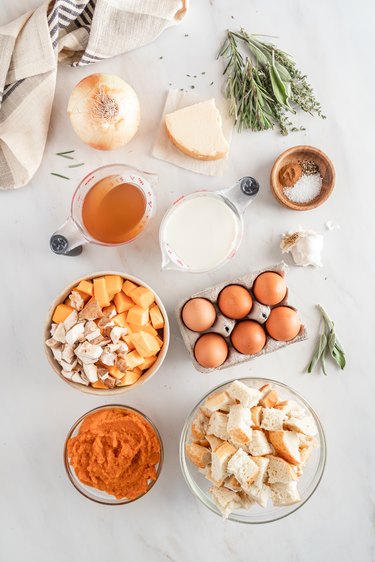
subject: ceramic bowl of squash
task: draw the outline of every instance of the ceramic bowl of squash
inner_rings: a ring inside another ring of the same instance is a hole
[[[168,318],[165,308],[160,298],[152,288],[139,278],[117,271],[103,271],[99,272],[95,272],[77,279],[64,288],[57,296],[52,303],[49,309],[44,329],[44,338],[43,343],[47,359],[54,372],[58,375],[61,380],[71,387],[84,393],[102,396],[112,395],[116,395],[130,391],[146,383],[160,368],[166,356],[168,349],[170,337],[170,330]],[[100,389],[74,382],[64,377],[61,372],[61,367],[54,357],[52,351],[44,342],[50,338],[50,330],[55,309],[58,304],[64,303],[73,289],[83,280],[92,281],[94,278],[106,276],[104,275],[118,275],[138,285],[150,290],[154,295],[155,301],[161,312],[164,319],[164,326],[160,332],[163,344],[155,362],[151,367],[144,371],[142,375],[135,383],[125,386],[118,386],[111,389]]]

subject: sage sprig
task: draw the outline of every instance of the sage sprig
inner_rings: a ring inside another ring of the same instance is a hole
[[[322,322],[322,327],[319,339],[307,369],[310,374],[321,361],[321,368],[324,374],[327,375],[327,371],[326,358],[330,356],[342,370],[345,368],[346,362],[345,353],[341,344],[335,332],[334,323],[329,317],[324,308],[320,305],[317,306],[321,314]]]
[[[238,130],[247,129],[258,131],[270,129],[278,125],[282,134],[286,135],[291,131],[305,130],[295,127],[289,118],[290,113],[295,114],[297,109],[325,118],[322,112],[320,103],[316,99],[306,76],[301,73],[292,58],[273,44],[261,41],[256,35],[250,35],[242,28],[239,32],[227,31],[226,38],[219,54],[227,60],[223,74],[226,75],[226,81],[225,92],[230,104],[229,111],[234,118]],[[241,49],[246,54],[245,58],[241,53]]]

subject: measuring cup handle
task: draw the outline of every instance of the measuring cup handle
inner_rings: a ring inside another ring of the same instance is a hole
[[[50,239],[50,247],[53,252],[60,255],[71,256],[77,256],[81,254],[82,250],[82,245],[86,244],[88,240],[86,240],[70,216],[61,227],[55,232],[53,234]]]
[[[258,193],[260,188],[259,182],[254,178],[250,176],[246,176],[241,178],[237,183],[221,192],[224,196],[228,198],[237,209],[240,214],[242,214]]]

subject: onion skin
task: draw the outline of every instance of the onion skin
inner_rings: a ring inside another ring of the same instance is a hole
[[[98,150],[112,150],[125,145],[132,139],[138,130],[140,119],[140,107],[138,98],[132,87],[115,75],[97,73],[88,76],[79,82],[72,91],[68,104],[67,111],[74,131],[83,142]]]

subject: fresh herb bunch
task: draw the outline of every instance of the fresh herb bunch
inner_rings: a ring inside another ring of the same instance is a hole
[[[277,124],[282,134],[287,135],[290,131],[305,130],[294,126],[289,117],[290,112],[295,114],[298,108],[312,115],[316,114],[324,119],[320,104],[316,99],[306,76],[299,71],[294,61],[289,55],[272,44],[261,41],[254,35],[249,34],[243,29],[239,32],[227,31],[227,36],[218,55],[228,59],[223,74],[227,76],[225,92],[230,104],[229,113],[234,116],[238,131],[249,129],[256,131],[271,129]],[[240,51],[243,46],[248,55],[244,58]]]
[[[345,353],[334,331],[334,323],[330,318],[322,306],[318,305],[323,322],[322,329],[318,343],[306,372],[311,373],[316,366],[321,362],[321,368],[324,374],[327,375],[326,358],[330,355],[341,369],[344,369],[346,362]]]

